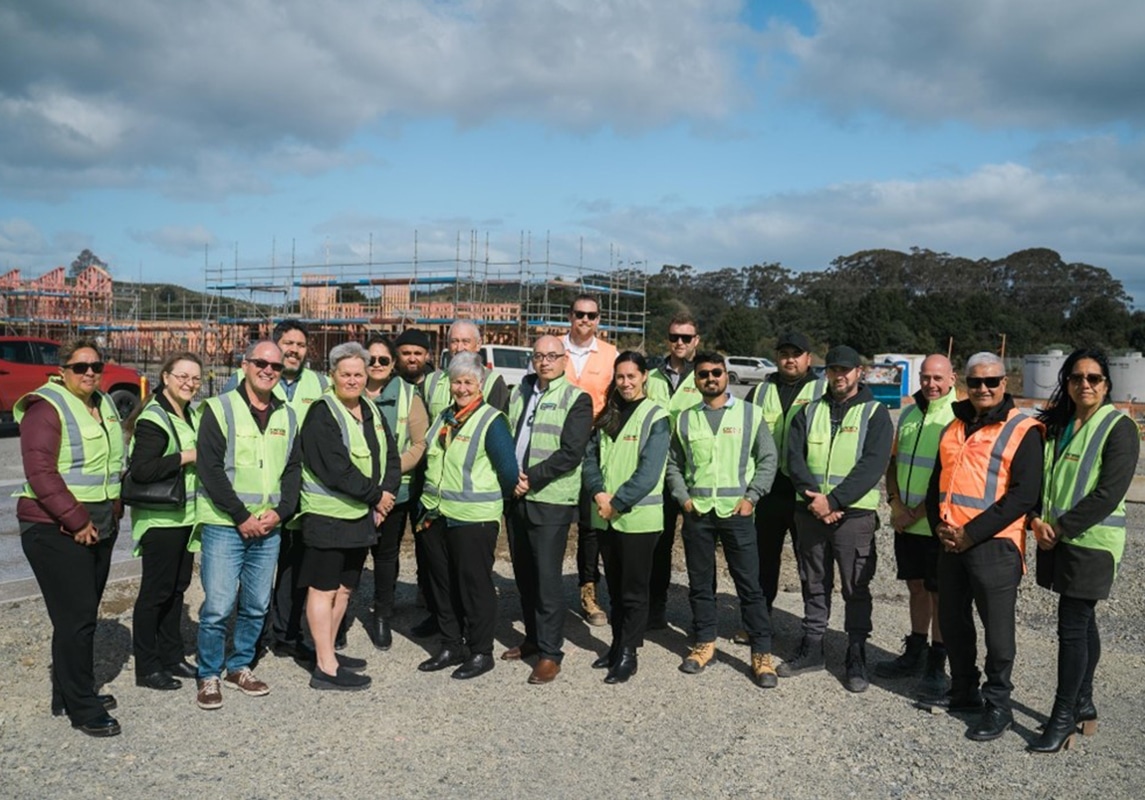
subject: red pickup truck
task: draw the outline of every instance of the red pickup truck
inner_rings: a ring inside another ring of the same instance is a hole
[[[48,339],[33,337],[0,336],[0,423],[13,421],[13,406],[21,396],[42,386],[50,376],[59,375],[58,364],[59,343]],[[101,375],[101,390],[110,395],[124,418],[131,413],[141,396],[141,375],[134,369],[108,364]]]

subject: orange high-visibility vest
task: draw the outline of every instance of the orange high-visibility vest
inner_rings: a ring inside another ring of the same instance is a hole
[[[1035,427],[1044,431],[1042,424],[1014,408],[1003,421],[984,426],[967,438],[965,424],[957,419],[946,428],[940,440],[939,451],[941,467],[939,491],[940,518],[952,526],[961,527],[998,501],[1008,491],[1011,465],[1014,454],[1029,430]],[[1023,557],[1023,571],[1025,571],[1025,518],[1024,514],[994,536],[1012,540]]]
[[[571,356],[567,357],[565,374],[568,381],[590,395],[592,400],[594,417],[599,415],[604,406],[613,375],[614,365],[618,352],[615,346],[598,338],[596,350],[589,353],[579,377],[576,373]]]

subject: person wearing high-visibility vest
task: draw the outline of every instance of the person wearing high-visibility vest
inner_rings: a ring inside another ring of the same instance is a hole
[[[482,345],[482,335],[479,327],[470,320],[459,319],[452,324],[448,332],[447,345],[451,357],[463,352],[470,352],[479,355]],[[425,383],[431,418],[435,421],[442,411],[453,403],[447,368],[438,370],[426,377]],[[502,376],[490,368],[482,365],[481,389],[484,401],[502,412],[507,412],[509,399],[509,390]]]
[[[222,707],[221,685],[225,684],[251,697],[269,694],[269,687],[254,675],[251,667],[268,610],[279,552],[281,527],[298,509],[301,478],[301,462],[297,436],[298,422],[295,410],[272,392],[283,370],[282,352],[275,343],[265,339],[249,346],[242,363],[244,377],[236,389],[205,401],[201,409],[196,464],[200,485],[196,506],[196,534],[201,547],[200,573],[205,597],[199,613],[197,705],[206,711]],[[228,622],[238,604],[231,655],[225,652]]]
[[[692,675],[703,671],[716,656],[717,607],[715,593],[716,543],[720,541],[740,604],[741,616],[751,644],[751,669],[753,680],[764,689],[778,685],[772,657],[772,627],[758,576],[758,550],[752,518],[756,504],[770,490],[778,463],[774,442],[759,408],[733,396],[727,389],[728,373],[723,355],[708,351],[695,356],[694,380],[704,402],[681,413],[674,432],[666,474],[666,486],[685,512],[682,532],[689,583],[689,597],[693,618],[693,644],[678,669]]]
[[[1000,738],[1012,725],[1011,676],[1015,653],[1015,609],[1019,584],[1025,569],[1026,517],[1040,501],[1043,466],[1042,425],[1019,410],[1006,390],[1005,364],[995,353],[983,352],[969,357],[966,366],[968,399],[952,404],[955,418],[940,438],[938,462],[932,475],[926,501],[928,519],[941,544],[938,566],[940,627],[947,647],[952,683],[946,705],[955,712],[982,712],[966,733],[969,739],[983,741]],[[977,667],[977,639],[972,604],[983,622],[986,649],[984,685],[979,686],[980,673]]]
[[[122,732],[118,721],[107,713],[118,704],[111,694],[97,694],[94,669],[94,643],[99,606],[107,580],[121,512],[119,499],[124,450],[120,419],[114,403],[99,388],[104,363],[98,343],[87,338],[64,343],[59,350],[59,373],[38,390],[19,399],[12,410],[20,427],[20,445],[26,483],[15,493],[22,548],[35,576],[52,622],[51,709],[54,716],[68,715],[73,727],[90,736],[113,736]]]
[[[430,590],[441,636],[437,653],[417,666],[421,672],[434,672],[456,666],[450,676],[459,680],[473,679],[494,669],[493,647],[498,598],[492,575],[504,497],[511,496],[519,476],[513,441],[505,415],[484,398],[482,388],[486,373],[479,354],[459,351],[450,361],[448,372],[453,402],[438,416],[429,434],[425,485],[421,499],[422,514],[417,523],[418,535],[422,538]]]
[[[848,691],[863,692],[869,687],[865,645],[872,629],[873,602],[870,588],[877,566],[875,534],[878,527],[879,483],[889,462],[894,430],[888,411],[862,382],[860,354],[847,345],[833,346],[825,358],[828,389],[820,399],[804,406],[792,420],[788,435],[788,469],[798,497],[795,518],[800,573],[805,578],[801,645],[795,658],[778,667],[779,676],[785,678],[825,668],[823,641],[829,622],[834,579],[837,564],[845,608],[844,629],[848,637],[844,685]]]
[[[298,572],[298,583],[306,587],[305,612],[316,655],[309,686],[319,690],[361,690],[370,685],[370,677],[360,673],[367,665],[364,660],[335,653],[335,641],[352,594],[359,581],[367,550],[377,541],[377,529],[392,510],[400,479],[400,462],[394,440],[383,416],[371,401],[361,396],[366,383],[367,351],[358,342],[347,342],[332,348],[327,359],[331,389],[310,407],[298,433],[302,454],[302,476],[299,515],[290,525],[300,528],[305,548]]]
[[[412,500],[411,488],[418,469],[424,458],[429,420],[425,404],[413,386],[396,376],[395,355],[392,343],[383,336],[375,335],[368,340],[367,386],[362,395],[375,403],[393,435],[400,460],[401,479],[393,508],[383,521],[378,533],[378,541],[371,549],[374,579],[372,617],[368,630],[372,642],[377,649],[385,651],[393,645],[391,621],[394,614],[396,581],[398,576],[400,548],[409,516],[416,504]]]
[[[624,683],[638,670],[637,651],[642,644],[649,613],[649,588],[654,556],[663,521],[663,484],[672,431],[666,411],[644,395],[649,372],[643,354],[625,350],[614,363],[614,380],[604,412],[598,419],[595,432],[589,444],[583,467],[583,483],[594,502],[593,519],[598,530],[612,609],[612,638],[609,650],[594,661],[593,667],[607,670],[604,683]]]
[[[914,404],[901,412],[886,478],[887,497],[890,505],[898,579],[907,581],[911,631],[904,641],[904,652],[895,659],[875,665],[875,674],[886,679],[922,675],[917,694],[923,698],[940,698],[948,688],[945,670],[946,654],[938,619],[938,591],[937,568],[939,545],[926,518],[925,498],[938,453],[939,440],[944,429],[954,418],[952,406],[957,397],[955,390],[956,375],[946,355],[934,354],[923,360],[919,373],[920,389],[913,396]],[[932,643],[927,646],[928,632]]]
[[[1132,482],[1140,452],[1139,432],[1134,421],[1111,404],[1110,394],[1113,390],[1108,361],[1100,350],[1084,348],[1071,353],[1060,368],[1057,389],[1038,417],[1047,429],[1041,508],[1031,525],[1038,544],[1036,577],[1038,584],[1059,593],[1057,687],[1050,717],[1041,736],[1027,747],[1033,752],[1056,752],[1069,747],[1079,724],[1086,735],[1096,732],[1097,712],[1093,699],[1093,683],[1101,647],[1095,612],[1097,602],[1108,597],[1126,542],[1126,495]]]
[[[197,355],[187,352],[170,355],[160,369],[158,390],[123,425],[131,433],[130,477],[140,485],[169,479],[181,473],[187,500],[181,507],[155,508],[136,506],[131,509],[132,534],[135,544],[134,554],[142,558],[141,582],[133,611],[132,632],[136,684],[158,690],[175,690],[182,687],[179,678],[194,679],[197,669],[186,661],[181,629],[185,592],[191,583],[194,555],[188,548],[194,525],[198,481],[195,468],[198,415],[192,403],[201,386],[202,363]]]
[[[600,323],[600,303],[593,295],[582,294],[573,299],[569,313],[569,333],[561,338],[566,354],[564,369],[567,381],[587,393],[591,398],[594,418],[602,412],[608,390],[612,380],[612,369],[617,353],[616,347],[597,336]],[[597,598],[597,587],[600,581],[600,555],[598,537],[592,523],[591,500],[583,490],[578,500],[577,541],[577,567],[581,606],[586,622],[594,626],[607,625],[608,619]]]
[[[702,342],[695,319],[687,312],[679,312],[668,323],[668,351],[664,364],[649,372],[646,388],[647,397],[669,413],[669,422],[673,427],[680,413],[702,402],[702,396],[692,377],[694,356]],[[661,534],[658,538],[652,564],[652,572],[649,589],[650,601],[647,629],[655,630],[667,628],[666,609],[668,590],[671,583],[672,557],[681,510],[670,493],[665,492]]]
[[[525,633],[524,641],[502,653],[502,660],[518,660],[535,655],[540,656],[527,680],[532,684],[547,684],[556,678],[561,669],[565,604],[562,586],[562,568],[570,524],[577,518],[581,481],[581,467],[592,429],[593,411],[590,396],[568,382],[565,376],[565,351],[560,337],[540,336],[534,344],[532,358],[536,373],[525,377],[511,395],[509,418],[520,473],[506,515],[514,574],[521,601]]]
[[[748,393],[747,401],[759,405],[774,439],[779,456],[779,467],[772,489],[762,500],[756,510],[755,523],[760,559],[760,582],[770,611],[778,594],[784,540],[790,533],[793,554],[797,552],[797,534],[795,525],[796,491],[788,472],[787,461],[787,439],[792,421],[801,408],[821,398],[826,390],[826,380],[816,376],[811,369],[810,341],[800,332],[784,332],[776,339],[776,370]],[[799,574],[801,587],[805,579]]]

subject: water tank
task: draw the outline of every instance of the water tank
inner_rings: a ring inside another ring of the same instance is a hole
[[[1023,396],[1027,398],[1040,399],[1049,399],[1057,385],[1059,372],[1067,356],[1060,350],[1051,350],[1044,354],[1028,355],[1023,358]]]
[[[1110,373],[1113,386],[1112,399],[1116,402],[1129,402],[1140,403],[1145,402],[1145,357],[1139,352],[1134,352],[1126,355],[1109,358]]]

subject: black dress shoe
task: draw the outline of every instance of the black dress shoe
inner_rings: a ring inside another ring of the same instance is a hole
[[[1013,725],[1013,716],[1011,711],[988,704],[986,709],[978,720],[967,732],[967,737],[975,741],[990,741],[1000,737]]]
[[[175,678],[169,673],[163,670],[159,670],[150,674],[136,677],[136,685],[145,688],[163,691],[177,690],[181,688],[182,682]]]
[[[392,631],[388,620],[380,617],[375,617],[370,632],[372,641],[376,649],[384,651],[389,650],[392,646]]]
[[[609,671],[604,680],[605,684],[614,684],[627,682],[628,679],[637,672],[638,667],[638,663],[635,649],[629,648],[625,648],[621,652],[614,666]]]
[[[368,665],[366,660],[335,652],[335,658],[340,668],[352,672],[360,672],[366,669]]]
[[[435,615],[430,615],[419,623],[413,626],[410,630],[410,634],[416,638],[428,638],[439,633],[439,628]]]
[[[164,667],[164,670],[176,678],[197,679],[197,668],[185,660],[182,660],[175,664]]]
[[[460,665],[465,659],[463,653],[460,651],[443,648],[437,655],[424,661],[418,665],[418,670],[424,672],[433,672]]]
[[[452,678],[462,680],[474,678],[484,674],[492,670],[494,666],[494,660],[491,654],[485,653],[472,655],[459,666],[451,675]]]
[[[594,669],[610,669],[616,659],[616,648],[610,647],[608,651],[594,660],[590,666]]]
[[[112,717],[105,712],[98,717],[88,722],[73,726],[78,730],[90,736],[97,737],[109,737],[121,734],[121,728],[118,722]]]
[[[117,706],[117,700],[113,695],[108,694],[97,695],[97,699],[106,711],[114,710]],[[53,716],[63,716],[67,714],[66,706],[61,702],[57,703],[53,701],[51,712]]]

